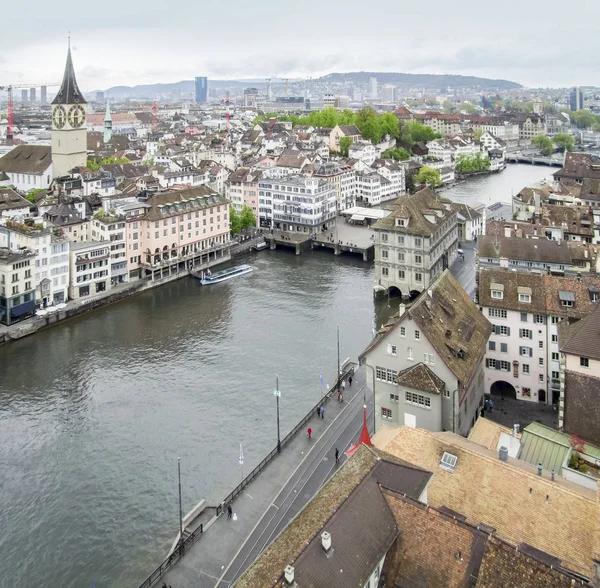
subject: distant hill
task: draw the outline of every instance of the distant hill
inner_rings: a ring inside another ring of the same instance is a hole
[[[474,88],[485,90],[505,90],[522,88],[520,84],[506,80],[498,80],[469,76],[444,74],[440,75],[434,74],[421,74],[378,72],[350,72],[348,73],[334,73],[321,77],[320,81],[324,82],[339,83],[368,84],[371,77],[376,77],[379,84],[392,84],[399,87],[410,88],[442,89],[449,87],[453,89]]]
[[[367,85],[371,77],[376,77],[379,84],[391,84],[404,88],[445,89],[443,88],[459,89],[470,88],[482,90],[505,90],[521,88],[520,84],[505,80],[496,80],[471,76],[452,75],[416,74],[381,72],[351,72],[347,73],[334,73],[312,80],[310,84],[319,83]],[[194,92],[194,80],[185,80],[180,82],[151,84],[132,86],[115,86],[104,91],[113,98],[153,98],[159,95],[178,93],[187,94]],[[209,80],[209,86],[224,88],[255,86],[261,86],[265,84],[264,80]],[[274,85],[281,84],[280,80],[273,80]]]

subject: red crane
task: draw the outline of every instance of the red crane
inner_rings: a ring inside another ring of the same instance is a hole
[[[58,86],[61,84],[53,83],[47,83],[45,84],[12,84],[4,86],[0,86],[0,90],[6,90],[8,94],[8,117],[7,140],[12,140],[13,138],[14,114],[13,93],[13,88],[32,88],[46,86],[44,87],[53,86]]]

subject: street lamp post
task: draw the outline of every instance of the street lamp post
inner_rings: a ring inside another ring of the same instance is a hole
[[[339,325],[337,325],[337,386],[338,396],[340,392],[341,381],[340,356],[340,342]]]
[[[279,389],[278,382],[278,376],[276,376],[276,388],[274,394],[276,398],[277,408],[277,450],[279,454],[281,452],[280,429],[280,421],[279,404],[279,400],[281,393]]]
[[[181,477],[180,457],[177,458],[178,466],[178,481],[179,503],[179,519],[180,541],[179,547],[180,551],[180,554],[183,554],[183,525],[182,502]]]

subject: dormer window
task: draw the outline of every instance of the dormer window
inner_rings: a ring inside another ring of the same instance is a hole
[[[563,307],[569,307],[569,308],[574,306],[575,298],[573,292],[567,291],[559,291],[559,298]]]
[[[502,300],[503,298],[503,291],[499,290],[491,290],[491,296],[493,299],[497,299]]]
[[[406,219],[402,218],[396,218],[396,227],[406,227],[407,225]]]

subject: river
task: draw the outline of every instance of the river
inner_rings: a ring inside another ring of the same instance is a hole
[[[336,363],[336,324],[340,325],[341,357],[356,357],[370,340],[374,321],[381,325],[393,310],[385,301],[372,301],[373,267],[356,257],[337,256],[318,250],[299,257],[279,249],[245,257],[255,271],[245,277],[204,289],[193,278],[185,278],[0,348],[0,586],[78,587],[135,586],[163,559],[178,529],[177,456],[181,457],[184,513],[203,497],[216,504],[240,481],[239,444],[243,444],[247,472],[276,444],[275,375],[280,376],[282,436],[315,404],[320,393],[319,371],[322,367],[325,383],[332,382]],[[510,193],[550,172],[542,167],[519,165],[489,176],[481,176],[443,192],[446,196],[474,204],[510,200]]]

